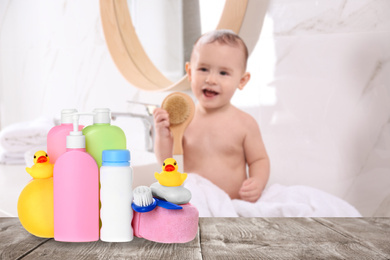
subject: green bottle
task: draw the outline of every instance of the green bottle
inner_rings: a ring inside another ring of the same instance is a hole
[[[94,110],[93,125],[85,127],[82,131],[85,137],[86,141],[86,150],[95,160],[100,170],[102,163],[102,156],[103,150],[122,149],[126,149],[126,137],[122,129],[117,126],[111,125],[110,109],[106,108],[99,108]]]

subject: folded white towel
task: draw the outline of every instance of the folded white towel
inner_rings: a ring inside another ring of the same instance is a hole
[[[24,164],[25,162],[24,154],[22,153],[11,153],[7,152],[3,149],[0,146],[0,164],[6,164],[13,165],[20,164]]]
[[[4,128],[0,133],[0,144],[6,152],[11,153],[21,153],[23,154],[33,148],[40,145],[45,145],[47,141],[47,135],[51,128],[54,127],[54,120],[47,118],[41,117],[34,120],[25,122],[21,122],[13,124]]]
[[[192,195],[191,203],[198,209],[200,217],[296,217],[361,217],[361,215],[355,208],[345,201],[332,195],[314,188],[303,186],[291,186],[289,187],[278,184],[272,185],[265,190],[260,198],[257,202],[253,203],[241,200],[231,200],[229,196],[222,190],[208,180],[196,174],[189,174],[183,186],[191,191]]]

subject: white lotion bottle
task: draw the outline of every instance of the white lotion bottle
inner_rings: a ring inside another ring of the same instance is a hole
[[[131,205],[133,198],[132,190],[133,176],[133,171],[130,165],[130,154],[129,150],[104,150],[102,154],[102,165],[100,169],[100,182],[101,186],[100,193],[100,199],[101,203],[100,216],[102,223],[100,234],[100,240],[107,242],[128,242],[133,240],[133,230],[131,225],[133,216]]]

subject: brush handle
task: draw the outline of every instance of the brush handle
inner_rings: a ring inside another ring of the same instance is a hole
[[[182,207],[176,204],[163,200],[162,200],[155,198],[155,199],[157,202],[157,206],[167,209],[175,210],[182,209]]]
[[[177,155],[173,155],[173,159],[175,159],[177,163],[178,167],[179,172],[180,171],[184,171],[184,158],[183,154],[179,154]]]
[[[173,155],[182,155],[183,153],[183,140],[184,128],[183,130],[178,128],[179,127],[171,127],[171,131],[173,136]]]

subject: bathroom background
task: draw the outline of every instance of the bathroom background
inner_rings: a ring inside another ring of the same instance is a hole
[[[269,184],[276,183],[287,185],[306,185],[326,191],[347,201],[357,208],[363,216],[390,216],[390,15],[390,0],[360,0],[356,1],[338,0],[270,0],[261,35],[250,57],[248,65],[252,78],[243,91],[238,91],[234,97],[232,103],[253,115],[259,123],[272,165]],[[58,121],[62,108],[75,108],[83,112],[89,112],[98,107],[107,107],[115,112],[142,114],[144,107],[127,102],[134,101],[159,105],[167,93],[143,92],[130,85],[116,68],[106,45],[100,18],[99,2],[95,0],[32,1],[12,0],[2,0],[0,4],[0,130],[4,129],[16,123],[35,120],[39,117]],[[18,195],[30,178],[24,170],[25,165],[11,165],[4,160],[0,167],[0,216],[16,216],[16,203]],[[154,155],[145,151],[145,131],[143,122],[138,118],[123,116],[112,122],[125,130],[132,155],[132,162],[134,166],[154,163]],[[202,32],[215,28],[224,1],[215,1],[215,6],[206,6],[210,1],[200,1],[200,9],[202,16]],[[156,37],[155,42],[167,41]]]

